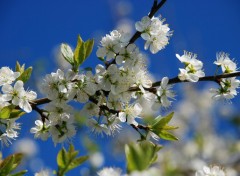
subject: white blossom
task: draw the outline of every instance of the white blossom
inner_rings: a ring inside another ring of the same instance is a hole
[[[98,117],[99,115],[100,107],[95,104],[91,102],[87,103],[86,103],[80,113],[81,114],[85,117],[91,117],[95,116]]]
[[[151,20],[148,16],[144,16],[141,21],[136,22],[135,26],[137,31],[141,32],[141,37],[145,40],[146,40],[144,48],[146,51],[150,46],[150,49],[151,53],[155,54],[156,53],[160,50],[164,48],[169,42],[169,38],[172,34],[167,24],[163,24],[163,22],[166,20],[156,17],[152,17],[152,19]]]
[[[140,104],[138,103],[134,104],[136,105],[127,106],[124,110],[125,111],[119,112],[119,120],[122,122],[128,122],[126,123],[131,124],[138,125],[138,124],[135,120],[135,118],[139,117],[137,116],[141,114],[142,110],[142,108]]]
[[[119,74],[119,70],[115,64],[110,65],[107,69],[107,71],[103,65],[98,64],[96,67],[96,73],[95,77],[96,81],[100,87],[102,89],[106,91],[110,91],[111,89],[111,85],[115,83],[117,79],[117,75]]]
[[[107,124],[101,124],[97,121],[95,119],[91,118],[90,120],[89,118],[87,124],[90,129],[91,127],[91,131],[96,134],[99,135],[101,135],[103,138],[103,134],[109,135],[109,130],[107,126],[105,125]]]
[[[224,73],[231,73],[236,71],[237,69],[237,65],[234,61],[229,58],[229,54],[222,52],[218,52],[216,56],[217,56],[217,60],[213,62],[215,63],[214,64],[218,65],[216,66],[221,66],[223,74]]]
[[[51,124],[51,125],[55,125],[56,124],[60,121],[67,121],[69,120],[71,115],[70,114],[72,110],[72,107],[66,104],[67,103],[57,104],[53,102],[50,102],[46,108],[47,112],[48,110],[49,115],[48,117]]]
[[[98,176],[121,176],[121,172],[122,172],[120,168],[114,168],[110,167],[108,168],[104,168],[98,172],[97,171]]]
[[[73,59],[74,55],[72,50],[70,46],[66,44],[61,44],[61,52],[64,57],[65,58],[66,58],[71,61],[72,60],[73,62]]]
[[[67,140],[70,140],[74,135],[75,137],[76,131],[75,126],[73,125],[71,121],[59,121],[58,124],[50,126],[49,131],[52,136],[52,139],[55,145],[58,143],[61,143]]]
[[[135,52],[139,51],[138,50],[135,44],[129,44],[126,48],[122,48],[116,58],[116,63],[119,65],[126,63],[124,62],[129,62],[129,60],[132,60],[136,58],[134,58],[135,56]]]
[[[226,176],[225,172],[218,166],[209,167],[205,166],[204,166],[202,170],[198,170],[195,175],[196,176]]]
[[[168,84],[169,80],[168,77],[163,77],[165,78],[162,78],[161,84],[157,89],[157,100],[159,101],[155,102],[158,104],[159,102],[159,106],[168,107],[171,105],[171,101],[167,98],[174,99],[175,95],[175,93],[171,90],[172,86]]]
[[[4,107],[8,106],[9,105],[11,104],[7,101],[5,99],[2,95],[1,93],[0,96],[0,110]]]
[[[2,91],[4,94],[2,96],[5,101],[10,101],[11,99],[12,104],[17,105],[21,104],[20,103],[21,96],[24,92],[23,82],[20,80],[18,80],[14,85],[14,87],[11,87],[13,86],[7,84],[2,86]]]
[[[125,40],[125,36],[121,34],[121,33],[116,30],[115,30],[111,32],[109,36],[108,34],[104,37],[103,37],[100,43],[101,43],[101,47],[98,48],[97,52],[97,56],[100,57],[106,57],[107,62],[108,61],[113,58],[115,58],[116,54],[121,50],[121,48],[127,45],[127,42]]]
[[[14,72],[8,67],[3,67],[1,68],[0,69],[0,86],[8,84],[12,84],[20,75],[20,72]]]
[[[34,138],[41,138],[41,140],[45,140],[44,141],[48,139],[49,135],[48,130],[50,125],[48,121],[47,123],[46,120],[44,124],[41,120],[36,120],[35,123],[36,126],[31,128],[30,131],[30,132],[34,134]]]
[[[236,89],[238,89],[240,85],[240,80],[239,80],[234,77],[230,78],[225,78],[221,79],[220,84],[220,88],[216,89],[217,88],[211,88],[210,91],[214,95],[211,97],[215,100],[219,100],[228,101],[236,96],[238,92],[237,91]]]
[[[179,54],[176,54],[176,56],[180,61],[181,62],[185,64],[185,68],[183,69],[179,68],[180,72],[178,76],[179,79],[183,81],[186,80],[190,81],[191,82],[196,82],[198,81],[200,77],[204,77],[205,75],[205,74],[202,69],[203,65],[203,63],[201,61],[197,60],[197,55],[190,52],[184,51],[184,53],[181,57]]]
[[[15,119],[3,120],[2,118],[0,121],[0,139],[2,147],[5,146],[10,146],[8,145],[12,143],[11,141],[14,140],[18,137],[18,131],[16,130],[20,130],[20,124],[15,122]]]
[[[32,106],[30,104],[31,101],[36,99],[37,97],[37,96],[36,92],[32,91],[23,91],[20,96],[20,98],[19,107],[25,111],[25,112],[30,113],[32,110]]]
[[[75,91],[77,101],[84,103],[88,101],[89,100],[89,96],[93,96],[96,92],[98,88],[94,81],[94,79],[91,73],[89,71],[87,75],[78,75],[76,78],[75,86],[73,91]]]
[[[142,92],[144,92],[144,88],[150,88],[152,85],[152,81],[149,75],[148,75],[146,70],[142,70],[138,71],[135,75],[135,84],[140,88]]]
[[[112,114],[109,118],[108,116],[108,121],[107,125],[108,131],[109,129],[108,135],[112,135],[112,137],[115,133],[120,131],[122,127],[120,124],[121,121],[120,121],[118,116],[115,114],[113,116]]]
[[[43,170],[41,170],[41,171],[34,174],[34,176],[51,176],[52,175],[50,171],[45,169]]]

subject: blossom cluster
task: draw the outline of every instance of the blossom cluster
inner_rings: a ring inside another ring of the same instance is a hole
[[[204,166],[202,170],[198,170],[195,175],[196,176],[211,176],[209,175],[214,176],[224,176],[226,175],[224,171],[218,166],[209,167],[205,166]]]
[[[169,42],[169,38],[172,34],[172,32],[168,26],[168,24],[163,24],[165,20],[166,19],[162,19],[159,17],[153,17],[151,18],[147,16],[146,16],[142,18],[141,21],[136,22],[135,26],[137,31],[141,32],[141,37],[145,40],[146,40],[144,47],[144,48],[146,51],[149,47],[152,54],[154,54],[161,50],[162,49],[166,48],[165,47]]]
[[[237,94],[238,93],[236,89],[238,89],[240,85],[240,80],[236,79],[236,77],[233,77],[229,78],[224,78],[219,81],[219,83],[220,87],[217,89],[211,89],[211,92],[214,94],[213,97],[214,100],[226,100],[228,101],[236,96]],[[215,64],[219,67],[221,67],[223,74],[233,73],[237,71],[237,65],[233,60],[229,58],[229,54],[222,52],[218,53],[217,54],[217,60],[213,63]]]
[[[77,100],[81,101],[84,97],[81,96],[81,92],[83,92],[82,87],[84,83],[84,79],[70,70],[65,74],[62,70],[58,69],[57,72],[46,75],[45,79],[41,86],[42,88],[42,92],[46,94],[48,99],[51,101],[46,108],[45,112],[42,115],[42,119],[35,121],[36,126],[31,129],[31,133],[34,133],[36,138],[40,138],[43,140],[47,140],[51,136],[54,143],[61,143],[67,139],[69,139],[76,134],[76,130],[74,124],[74,120],[72,112],[72,107],[67,103],[76,97]],[[81,98],[77,98],[80,95]]]
[[[171,101],[167,99],[175,97],[168,84],[168,78],[164,78],[162,83],[156,93],[147,89],[152,88],[152,77],[147,71],[146,60],[145,56],[141,53],[136,45],[129,42],[130,40],[127,34],[115,30],[101,39],[100,46],[97,51],[97,57],[105,59],[111,64],[107,65],[98,64],[95,69],[95,74],[90,71],[77,73],[69,69],[65,74],[62,70],[58,69],[56,73],[52,73],[46,76],[42,86],[42,91],[51,102],[47,107],[44,113],[45,118],[35,121],[36,126],[30,130],[35,136],[45,140],[51,135],[55,144],[70,138],[76,133],[73,123],[74,122],[68,102],[73,100],[84,104],[80,114],[88,118],[88,124],[94,133],[99,134],[113,135],[122,128],[120,122],[126,122],[129,124],[138,125],[136,118],[141,117],[143,102],[153,102],[153,109],[157,106],[170,107]],[[162,34],[164,30],[169,30],[168,26],[161,24],[164,22],[155,17],[149,27],[151,37]],[[62,55],[71,60],[74,56],[72,49],[66,44],[61,49]],[[137,91],[130,91],[131,88],[135,88]],[[158,43],[154,40],[153,44],[154,46]],[[156,27],[161,27],[161,30],[157,30]]]
[[[13,106],[14,111],[20,109],[27,113],[31,112],[33,107],[42,117],[35,121],[35,126],[31,128],[30,132],[33,133],[35,138],[46,140],[51,137],[55,145],[71,139],[76,133],[76,128],[74,122],[74,112],[70,102],[74,101],[82,104],[80,113],[81,117],[87,118],[87,124],[91,129],[93,133],[102,135],[113,136],[122,129],[122,123],[126,123],[130,125],[139,132],[141,136],[141,140],[152,138],[158,140],[165,137],[165,139],[174,140],[175,136],[160,130],[164,129],[175,129],[175,126],[163,126],[173,117],[171,116],[155,123],[155,128],[153,128],[154,124],[145,127],[140,125],[138,118],[142,118],[144,113],[145,103],[149,104],[152,110],[156,112],[161,108],[166,108],[170,107],[175,97],[175,93],[172,90],[172,84],[174,79],[171,80],[167,77],[163,77],[161,81],[154,83],[154,80],[148,71],[146,57],[134,43],[128,34],[114,30],[101,39],[99,47],[96,54],[103,62],[90,71],[79,71],[77,67],[81,65],[85,58],[76,58],[75,53],[69,45],[65,44],[61,45],[61,53],[64,57],[73,67],[66,71],[59,69],[55,72],[46,75],[41,85],[41,91],[45,95],[48,103],[44,110],[38,108],[38,104],[34,104],[37,94],[33,91],[24,90],[24,82],[20,78],[20,72],[14,72],[7,67],[0,68],[0,84],[1,88],[0,99],[0,113],[6,107]],[[167,24],[164,24],[165,20],[158,17],[153,17],[145,16],[134,25],[138,33],[145,41],[144,50],[149,49],[154,54],[163,49],[168,43],[169,39],[172,34]],[[184,68],[179,68],[180,72],[175,80],[179,82],[197,82],[206,75],[203,70],[203,62],[198,59],[196,54],[185,51],[183,55],[175,54],[179,61],[184,64]],[[216,81],[221,88],[211,90],[214,100],[228,100],[235,97],[240,84],[240,80],[235,77],[229,78],[222,78]],[[20,128],[20,124],[15,122],[16,118],[0,118],[0,139],[3,144],[7,145],[18,136],[18,131]],[[217,59],[214,63],[219,68],[221,67],[223,75],[233,73],[237,71],[237,64],[230,58],[228,54],[222,52],[217,54]],[[225,176],[225,172],[218,166],[206,167],[196,172],[196,176],[214,175]],[[98,176],[117,175],[121,176],[121,169],[115,168],[106,168],[98,172]],[[142,172],[133,172],[128,176],[143,175],[159,175],[158,169],[151,168]],[[43,171],[35,175],[49,175],[48,171]],[[83,48],[87,46],[81,40]],[[144,134],[140,132],[142,129],[146,130]]]
[[[226,176],[225,172],[218,166],[208,167],[209,166],[204,166],[203,169],[199,170],[196,171],[195,176]],[[110,167],[108,168],[104,168],[97,173],[98,175],[99,176],[113,176],[111,175],[117,176],[121,176],[123,175],[121,169],[119,168],[114,168]],[[142,171],[135,171],[130,174],[124,176],[147,176],[149,175],[154,176],[158,176],[160,172],[159,171],[158,169],[154,168],[149,168],[149,169]]]
[[[196,82],[198,81],[200,77],[204,77],[205,75],[205,74],[202,69],[203,65],[203,63],[199,60],[197,59],[197,55],[190,52],[184,51],[184,53],[181,57],[179,54],[176,54],[176,56],[180,61],[181,62],[185,65],[185,67],[184,69],[180,68],[180,72],[178,76],[178,77],[181,81],[185,81],[186,80],[192,82]]]
[[[13,107],[18,107],[29,114],[32,110],[32,108],[30,104],[37,96],[36,92],[32,91],[25,90],[23,81],[19,80],[18,79],[20,75],[20,72],[16,72],[12,71],[9,67],[2,67],[0,70],[0,81],[1,91],[2,91],[0,95],[0,111],[4,110],[4,108],[7,108],[12,109],[10,108],[11,106],[13,110],[15,108]],[[3,146],[3,144],[7,146],[12,142],[10,141],[15,139],[18,137],[18,133],[19,132],[15,131],[20,129],[20,124],[15,122],[18,119],[14,117],[6,119],[2,118],[0,120],[0,139]]]

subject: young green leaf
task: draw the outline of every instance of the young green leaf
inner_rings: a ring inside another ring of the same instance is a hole
[[[58,153],[57,158],[57,163],[60,168],[64,168],[66,165],[69,159],[68,160],[67,156],[68,158],[67,153],[65,149],[66,148],[62,148]]]
[[[87,156],[81,156],[83,157],[79,157],[73,160],[69,165],[67,171],[71,170],[77,167],[87,160],[89,157]]]
[[[12,169],[14,162],[14,155],[11,155],[9,156],[3,160],[3,161],[0,166],[0,175],[8,175],[12,170]]]
[[[18,61],[17,60],[15,68],[16,72],[20,72],[21,75],[24,71],[25,69],[25,64],[22,65],[22,67]]]
[[[79,34],[78,39],[77,45],[74,52],[74,64],[75,62],[74,67],[75,69],[79,67],[86,59],[91,53],[93,48],[94,42],[94,40],[93,39],[89,40],[88,39],[85,43],[80,36]]]
[[[61,46],[61,51],[62,55],[66,61],[72,65],[74,64],[74,60],[73,56],[74,56],[73,52],[71,48],[68,44],[62,43]]]
[[[27,170],[22,170],[22,171],[9,175],[12,176],[23,176],[26,172],[27,174]]]
[[[25,114],[27,113],[22,111],[23,110],[13,109],[10,114],[9,119],[14,118],[20,117]]]
[[[20,76],[19,76],[17,80],[21,80],[25,83],[26,82],[30,79],[32,72],[32,67],[27,68]]]
[[[157,153],[160,149],[160,147],[148,141],[142,141],[141,143],[135,144],[134,143],[125,146],[125,152],[127,160],[127,169],[128,173],[132,172],[137,170],[140,171],[147,169],[152,163],[156,161],[157,157]]]
[[[18,167],[21,162],[23,157],[23,154],[19,153],[15,153],[17,154],[13,154],[9,156],[2,161],[0,165],[0,175],[9,175],[12,171],[16,169],[17,165]]]
[[[169,114],[164,117],[157,117],[153,124],[154,125],[150,125],[150,131],[151,131],[161,138],[167,140],[178,140],[178,138],[172,134],[167,131],[172,130],[179,128],[178,127],[169,125],[168,124],[171,120],[174,114],[173,112]]]
[[[14,106],[10,105],[9,106],[3,107],[0,111],[0,119],[8,119],[10,117],[11,113],[14,108]]]
[[[22,153],[15,153],[14,155],[13,153],[14,159],[14,163],[12,169],[12,170],[16,169],[17,166],[20,165],[21,162],[24,156]]]
[[[85,61],[86,55],[86,46],[84,42],[81,46],[79,53],[78,60],[78,66],[79,66]]]
[[[80,49],[83,47],[81,46],[85,44],[84,43],[80,35],[78,35],[77,45],[74,52],[74,62],[78,68],[80,64],[81,57],[84,57],[80,54],[82,54],[82,50],[84,49]]]
[[[92,38],[91,40],[87,40],[84,44],[86,47],[86,53],[85,58],[89,57],[90,53],[91,54],[94,44],[94,40]]]
[[[62,148],[59,152],[57,157],[58,171],[56,172],[58,176],[62,176],[67,172],[72,169],[78,166],[84,162],[88,159],[88,156],[84,156],[76,158],[79,152],[75,150],[73,145],[71,144],[68,151],[65,150],[65,148]]]
[[[169,123],[172,118],[174,114],[174,112],[171,113],[164,117],[160,118],[160,116],[156,118],[156,119],[155,123],[150,127],[154,129],[158,129],[162,128]]]
[[[158,134],[160,138],[167,140],[178,140],[178,138],[172,134],[165,130],[163,130]]]

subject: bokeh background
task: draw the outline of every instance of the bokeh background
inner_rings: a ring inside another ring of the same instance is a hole
[[[16,60],[29,66],[33,66],[33,76],[26,86],[36,91],[44,75],[53,71],[60,67],[66,68],[59,63],[59,45],[63,42],[75,47],[78,33],[85,40],[94,37],[96,45],[90,57],[81,67],[93,67],[100,62],[95,55],[97,45],[102,37],[114,29],[122,30],[133,34],[135,31],[134,24],[149,12],[153,0],[69,0],[36,1],[28,0],[18,1],[0,0],[0,66],[15,67]],[[149,59],[149,70],[157,80],[164,76],[175,77],[178,73],[178,68],[182,66],[175,56],[176,53],[183,54],[184,49],[198,54],[198,58],[204,62],[204,68],[206,75],[213,75],[216,68],[213,64],[216,57],[216,52],[225,51],[238,62],[240,57],[239,47],[240,35],[240,0],[203,0],[199,1],[185,0],[169,0],[157,14],[165,18],[170,27],[174,31],[169,44],[166,48],[155,55],[151,55],[148,51],[144,51]],[[198,111],[204,105],[202,112],[208,111],[209,118],[214,116],[214,133],[219,137],[226,133],[236,144],[239,140],[239,126],[233,125],[232,121],[237,121],[237,115],[239,111],[239,96],[233,102],[234,106],[228,104],[214,105],[210,102],[210,96],[205,89],[215,84],[202,83],[195,87],[175,85],[175,90],[179,91],[175,104],[169,111],[176,109],[190,118],[177,119],[175,123],[181,127],[176,134],[184,140],[193,136],[195,128],[201,131],[199,123],[205,121],[205,128],[212,131],[211,126],[207,126],[206,114],[202,114],[206,119],[201,119]],[[91,134],[89,129],[80,124],[78,134],[73,140],[76,148],[80,149],[80,155],[91,154],[91,159],[80,168],[74,170],[68,175],[95,175],[91,172],[106,166],[120,167],[124,170],[126,164],[122,151],[124,143],[129,140],[119,134],[114,137],[97,137]],[[26,175],[31,175],[43,168],[56,169],[56,155],[62,144],[55,147],[50,139],[45,142],[34,140],[29,131],[38,117],[37,113],[33,112],[21,118],[22,128],[18,140],[14,141],[11,147],[1,149],[4,157],[16,151],[26,151],[27,155],[24,165],[30,172]],[[139,38],[137,43],[143,51],[143,41]],[[193,128],[184,132],[183,128],[189,128],[188,124]],[[129,134],[133,135],[133,131],[129,129]],[[39,98],[44,96],[39,93]],[[199,120],[190,121],[194,118]],[[195,147],[190,145],[190,149]],[[210,137],[209,142],[213,141]]]

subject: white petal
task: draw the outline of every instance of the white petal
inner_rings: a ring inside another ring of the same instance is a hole
[[[120,112],[119,115],[119,120],[122,122],[126,122],[126,113],[124,112]]]
[[[142,112],[142,108],[140,104],[138,103],[137,102],[134,106],[134,108],[136,115],[138,115]]]
[[[23,86],[23,82],[20,80],[19,80],[15,83],[14,88],[16,90],[23,90],[24,89]]]

